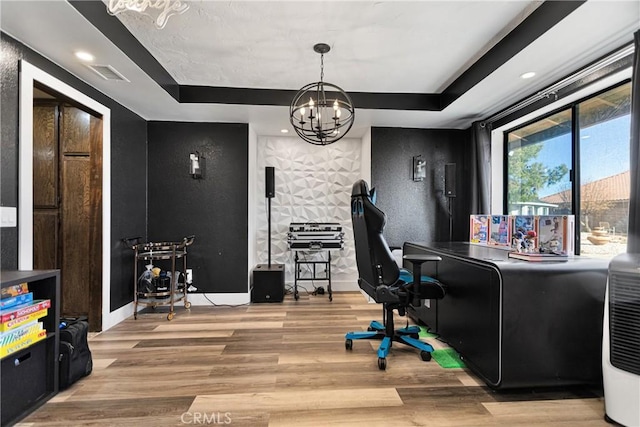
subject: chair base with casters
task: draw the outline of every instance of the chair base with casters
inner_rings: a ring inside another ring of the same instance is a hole
[[[389,306],[385,308],[385,320],[386,326],[378,321],[371,321],[367,332],[347,332],[345,339],[345,349],[352,350],[354,340],[369,339],[382,340],[377,352],[378,356],[378,367],[381,371],[386,369],[386,359],[394,341],[407,345],[420,350],[420,356],[423,361],[430,361],[432,357],[431,354],[435,349],[429,344],[419,340],[420,327],[416,326],[408,326],[404,328],[394,329],[393,311],[398,307]],[[390,333],[386,330],[390,328],[393,331]]]
[[[354,340],[382,340],[378,349],[378,366],[379,370],[385,370],[387,363],[386,359],[394,342],[396,342],[410,346],[420,351],[420,356],[423,361],[430,361],[432,358],[431,353],[435,350],[431,345],[420,340],[419,336],[420,328],[416,326],[408,326],[395,330],[394,315],[396,309],[401,317],[406,315],[406,307],[413,304],[417,305],[421,299],[443,298],[443,285],[433,278],[421,275],[421,264],[428,261],[440,261],[441,257],[428,255],[415,255],[402,257],[413,263],[413,274],[405,270],[400,272],[401,285],[393,287],[380,286],[375,290],[374,299],[383,303],[383,323],[376,321],[371,321],[367,332],[348,332],[345,337],[345,350],[352,350]],[[421,291],[406,292],[402,290],[402,285],[412,288],[417,276],[421,278],[419,284],[432,286]],[[359,286],[365,290],[370,285],[359,278]]]

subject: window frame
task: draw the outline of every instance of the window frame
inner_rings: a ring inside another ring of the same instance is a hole
[[[572,101],[550,111],[544,113],[516,126],[504,130],[502,138],[503,140],[503,161],[502,170],[503,174],[502,197],[502,213],[508,212],[508,181],[509,172],[508,167],[509,163],[508,158],[509,149],[508,136],[511,133],[552,116],[568,109],[571,111],[571,149],[572,151],[569,181],[571,182],[572,199],[571,214],[575,216],[575,228],[574,232],[575,240],[575,254],[580,256],[580,246],[581,242],[580,231],[580,169],[580,138],[579,105],[588,100],[615,89],[631,82],[631,78],[626,78],[616,83]]]

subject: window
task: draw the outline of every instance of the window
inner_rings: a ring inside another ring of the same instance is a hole
[[[572,159],[572,145],[571,134],[572,112],[570,108],[559,112],[519,129],[508,133],[507,151],[508,189],[508,214],[517,215],[540,215],[571,214],[571,184],[569,179]],[[565,203],[561,204],[543,200],[547,196],[555,193],[562,193]]]
[[[574,214],[576,218],[577,252],[584,255],[609,258],[626,250],[626,241],[630,184],[629,165],[631,83],[626,83],[575,103],[533,122],[505,133],[506,161],[506,209],[508,214],[546,215],[561,214]]]
[[[628,213],[630,193],[630,127],[631,83],[619,87],[596,96],[577,105],[578,114],[580,203],[580,249],[582,254],[598,256],[612,256],[626,251],[626,238],[628,227]]]

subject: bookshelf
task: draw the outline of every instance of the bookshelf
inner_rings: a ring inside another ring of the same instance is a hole
[[[0,271],[0,288],[6,288],[26,282],[35,299],[52,301],[46,316],[39,319],[47,331],[46,338],[18,351],[7,355],[0,360],[1,383],[0,392],[0,425],[11,425],[22,419],[47,401],[58,392],[59,318],[60,285],[59,270],[38,270],[34,271]]]

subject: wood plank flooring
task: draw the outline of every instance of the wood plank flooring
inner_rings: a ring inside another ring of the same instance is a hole
[[[393,345],[386,372],[377,368],[376,341],[355,341],[353,351],[344,350],[344,336],[347,331],[366,330],[371,319],[380,319],[381,306],[367,303],[361,293],[334,293],[333,303],[325,296],[301,296],[297,302],[289,294],[282,304],[256,304],[236,307],[196,306],[189,311],[179,308],[172,322],[166,321],[166,307],[139,314],[138,320],[128,319],[110,330],[90,337],[94,363],[93,373],[56,397],[21,422],[18,426],[175,426],[198,425],[277,426],[603,426],[604,405],[601,389],[576,388],[496,392],[489,389],[467,369],[443,369],[434,361],[422,362],[417,351],[400,345]],[[445,346],[436,340],[429,340],[437,349]],[[405,318],[399,318],[396,325],[404,325]]]

